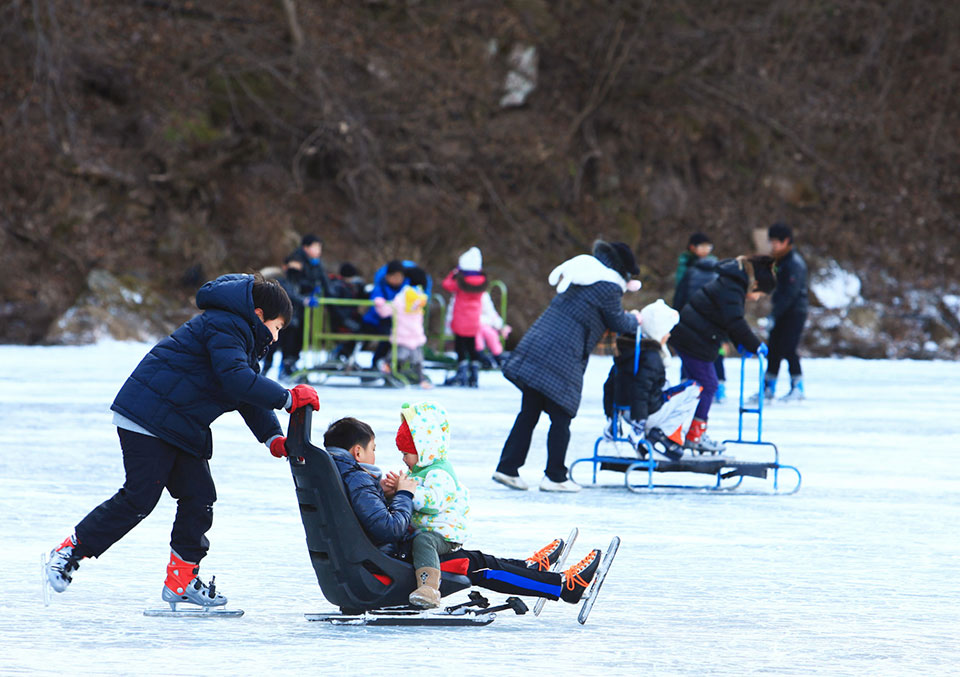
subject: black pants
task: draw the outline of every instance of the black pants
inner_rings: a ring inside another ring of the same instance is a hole
[[[555,572],[542,572],[535,569],[528,569],[524,560],[498,558],[478,551],[458,550],[440,556],[441,563],[451,564],[469,578],[472,584],[509,595],[523,595],[548,598],[554,600],[559,599],[562,583],[562,575]]]
[[[126,477],[123,487],[112,497],[95,508],[76,526],[75,533],[84,556],[98,557],[153,511],[165,487],[177,501],[177,509],[170,540],[171,548],[183,559],[189,562],[199,562],[207,553],[209,542],[205,535],[212,525],[213,513],[212,507],[217,498],[207,459],[201,459],[157,438],[118,428]]]
[[[778,375],[781,361],[785,358],[788,363],[789,375],[794,376],[802,376],[800,360],[797,350],[806,320],[806,314],[789,314],[776,321],[769,335],[767,374],[774,378]]]
[[[504,445],[496,471],[512,476],[517,476],[520,468],[525,462],[529,449],[533,433],[542,412],[547,412],[551,422],[547,438],[548,457],[545,475],[554,482],[562,482],[567,480],[567,469],[565,465],[565,457],[570,438],[570,426],[572,418],[561,406],[537,390],[524,387],[522,391],[522,400],[521,409]]]
[[[467,336],[455,335],[454,340],[454,345],[457,355],[458,361],[478,361],[480,356],[476,349],[476,336]]]

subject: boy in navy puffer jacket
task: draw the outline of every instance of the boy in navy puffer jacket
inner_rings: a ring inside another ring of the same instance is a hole
[[[46,566],[47,579],[57,593],[66,590],[81,559],[99,556],[152,512],[165,488],[179,502],[171,536],[171,553],[161,597],[171,604],[186,602],[207,607],[224,605],[228,600],[198,578],[198,564],[210,546],[205,534],[211,526],[216,493],[208,462],[212,454],[211,423],[223,413],[237,410],[256,437],[278,458],[286,456],[285,439],[273,409],[292,411],[304,405],[319,409],[317,393],[309,386],[299,385],[290,391],[260,374],[259,360],[290,318],[293,309],[289,298],[278,282],[251,275],[231,274],[206,283],[197,293],[197,306],[203,311],[153,347],[122,386],[111,407],[119,435],[126,477],[122,488],[78,523],[73,534],[52,550]]]

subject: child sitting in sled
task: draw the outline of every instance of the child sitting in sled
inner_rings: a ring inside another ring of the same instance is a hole
[[[332,423],[324,435],[324,446],[335,462],[351,505],[364,531],[374,545],[386,554],[402,560],[410,560],[414,555],[414,542],[418,534],[413,531],[415,495],[421,490],[415,465],[413,475],[403,472],[384,475],[376,465],[376,444],[374,432],[369,425],[354,418],[344,418]],[[452,571],[466,576],[472,584],[509,595],[525,595],[577,603],[593,579],[600,562],[601,550],[593,550],[579,562],[560,573],[548,570],[558,561],[564,546],[563,539],[555,539],[525,560],[500,558],[478,551],[453,548],[437,557],[433,571],[428,572],[428,580],[439,583],[441,571]],[[422,428],[414,413],[410,437],[436,452],[448,445],[448,426]],[[439,406],[429,418],[446,420]],[[459,531],[454,527],[450,534],[455,538],[465,538],[465,530]],[[427,443],[424,438],[436,438],[435,442]]]
[[[644,439],[653,445],[655,450],[672,460],[679,460],[683,454],[683,439],[692,422],[701,389],[694,381],[687,381],[675,388],[664,391],[667,384],[665,362],[671,357],[665,345],[672,330],[679,320],[678,312],[659,299],[641,310],[641,342],[637,347],[635,334],[622,334],[617,337],[614,364],[604,385],[604,411],[608,421],[604,431],[605,438],[611,440],[621,435],[614,435],[616,414],[615,407],[630,407],[621,416],[622,430],[630,444],[639,451]]]
[[[440,604],[440,556],[459,549],[468,536],[469,491],[457,478],[454,470],[448,459],[449,426],[445,410],[438,404],[426,402],[416,405],[404,404],[401,410],[401,422],[396,435],[397,448],[403,455],[403,460],[417,484],[413,499],[412,524],[415,530],[412,546],[413,561],[418,587],[409,597],[410,603],[418,607],[433,608]],[[389,473],[385,479],[385,488],[389,488],[399,479],[395,473]]]

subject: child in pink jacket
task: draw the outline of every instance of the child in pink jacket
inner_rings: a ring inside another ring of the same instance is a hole
[[[423,374],[423,347],[426,342],[424,327],[424,313],[428,300],[422,284],[417,284],[418,280],[408,280],[391,301],[377,300],[378,313],[382,316],[393,316],[393,329],[392,340],[397,344],[397,354],[398,370],[413,383],[419,383],[422,388],[432,388],[432,383]]]
[[[442,285],[445,290],[452,293],[454,306],[451,322],[451,329],[454,335],[458,364],[456,375],[447,381],[444,385],[453,385],[477,387],[479,366],[479,354],[476,348],[476,337],[480,329],[480,320],[482,308],[482,297],[488,286],[488,280],[482,269],[482,254],[478,247],[472,247],[460,256],[457,267],[452,270],[443,281]]]

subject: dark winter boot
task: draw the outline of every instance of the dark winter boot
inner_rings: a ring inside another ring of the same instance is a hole
[[[564,542],[562,539],[555,539],[536,552],[525,560],[528,568],[540,571],[548,571],[552,565],[557,562],[563,550]]]
[[[215,577],[211,579],[209,586],[203,583],[198,576],[199,564],[182,560],[175,552],[171,551],[170,558],[167,567],[167,574],[162,591],[162,599],[173,606],[177,603],[188,603],[206,607],[221,606],[227,603],[227,598],[216,592],[215,583]]]
[[[444,386],[466,386],[469,378],[469,362],[465,360],[458,363],[457,371],[454,375],[450,377],[444,382]]]
[[[479,386],[478,385],[479,363],[475,361],[470,361],[468,368],[468,373],[467,386],[475,388]]]
[[[682,459],[683,453],[683,446],[668,437],[660,428],[654,427],[647,432],[647,439],[653,446],[655,451],[661,453],[669,459],[674,461]]]
[[[582,560],[563,572],[563,580],[561,594],[563,601],[574,604],[580,601],[583,594],[590,584],[600,563],[601,553],[600,549],[595,549]]]
[[[422,608],[435,608],[439,605],[441,597],[440,592],[440,583],[441,573],[439,569],[431,567],[421,567],[416,570],[416,579],[419,587],[409,595],[409,601],[411,605]]]
[[[57,592],[63,592],[72,581],[73,572],[79,568],[79,561],[84,557],[78,553],[77,541],[75,535],[70,535],[61,544],[52,550],[45,566],[47,578],[52,588]]]

